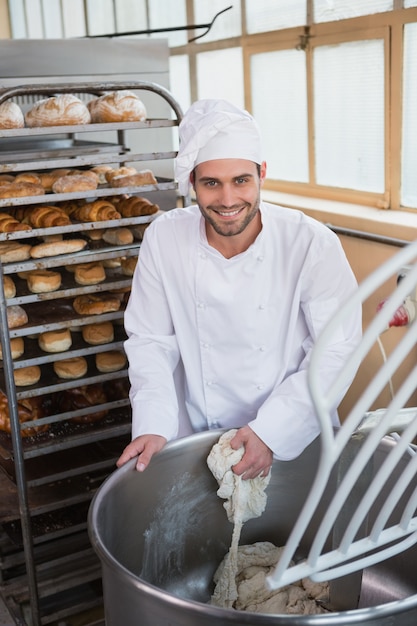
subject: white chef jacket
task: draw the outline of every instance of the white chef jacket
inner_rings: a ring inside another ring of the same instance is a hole
[[[146,230],[132,284],[132,290],[125,316],[125,326],[128,338],[125,347],[129,362],[132,414],[132,437],[153,433],[171,440],[183,434],[215,428],[234,428],[248,424],[272,450],[275,458],[286,460],[296,457],[321,432],[308,389],[307,371],[311,349],[322,328],[332,315],[358,286],[338,238],[329,228],[298,211],[261,202],[262,229],[254,243],[243,253],[228,259],[207,243],[204,220],[197,206],[172,210],[157,218]],[[359,306],[357,312],[344,322],[327,351],[320,374],[325,389],[361,337],[361,312]],[[333,417],[334,426],[339,424],[336,408]]]

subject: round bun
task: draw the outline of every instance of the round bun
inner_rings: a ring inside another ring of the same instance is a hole
[[[73,308],[78,314],[85,315],[91,315],[102,314],[108,312],[118,311],[120,308],[120,300],[116,297],[109,294],[87,294],[76,297],[73,302]]]
[[[39,334],[38,341],[39,345],[42,350],[49,353],[53,353],[62,352],[67,350],[71,347],[72,343],[72,339],[71,334],[69,329],[58,329],[60,330],[49,331]]]
[[[91,116],[91,121],[95,123],[120,122],[140,121],[144,121],[147,115],[145,106],[141,100],[134,92],[126,90],[119,90],[99,97],[89,102],[88,106]]]
[[[10,339],[10,345],[11,355],[13,360],[18,358],[23,355],[24,351],[24,341],[22,337],[18,337]],[[2,349],[0,343],[0,359],[2,360],[3,358]]]
[[[81,356],[58,361],[54,361],[53,368],[57,376],[63,379],[74,379],[82,377],[86,374],[88,369],[87,362],[85,358]]]
[[[11,277],[7,275],[3,275],[3,284],[4,292],[6,299],[14,298],[16,294],[16,287]]]
[[[12,101],[6,101],[0,105],[0,128],[4,129],[23,128],[25,124],[24,119],[23,113],[21,109],[17,104]]]
[[[107,352],[97,353],[95,358],[96,366],[99,371],[103,373],[117,371],[123,368],[126,364],[126,357],[124,353],[116,350],[108,351]]]
[[[7,308],[7,315],[8,325],[9,329],[13,329],[25,325],[28,321],[28,317],[26,311],[19,305],[13,305],[8,307]]]
[[[99,345],[109,343],[114,340],[114,330],[112,322],[103,322],[101,323],[93,324],[89,324],[82,327],[82,334],[83,340],[87,343],[91,345]]]
[[[92,120],[87,106],[76,96],[69,94],[62,94],[60,95],[51,97],[40,100],[26,113],[25,118],[27,127],[39,127],[69,125],[87,124]]]
[[[52,185],[52,191],[55,193],[68,193],[80,191],[85,191],[96,190],[98,185],[98,177],[95,178],[91,176],[82,174],[70,174],[57,178]]]
[[[45,293],[57,290],[61,285],[61,274],[58,272],[50,270],[38,270],[29,271],[26,276],[28,288],[33,293]]]
[[[75,266],[74,277],[76,283],[82,285],[88,285],[97,284],[104,281],[106,278],[106,274],[103,265],[100,263],[87,263],[85,264],[80,264]]]
[[[14,370],[14,378],[16,386],[27,386],[35,384],[40,380],[41,374],[41,368],[37,365],[35,365]]]

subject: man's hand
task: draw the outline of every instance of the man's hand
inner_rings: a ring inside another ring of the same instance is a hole
[[[236,450],[243,445],[245,449],[244,454],[240,462],[233,466],[233,472],[238,475],[241,475],[244,480],[255,478],[259,476],[265,477],[268,473],[271,467],[273,459],[273,455],[272,451],[254,432],[248,425],[240,428],[234,437],[230,442],[231,447]]]
[[[138,455],[138,460],[136,464],[136,469],[141,472],[144,471],[149,464],[152,457],[155,453],[160,451],[165,445],[167,441],[164,437],[157,435],[143,435],[136,438],[127,445],[117,462],[117,467],[120,467],[130,460]]]

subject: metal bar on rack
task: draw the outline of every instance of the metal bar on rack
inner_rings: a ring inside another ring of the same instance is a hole
[[[36,572],[34,560],[32,531],[24,464],[24,457],[22,445],[18,407],[13,371],[13,362],[11,353],[10,340],[8,329],[7,304],[4,292],[2,263],[0,262],[0,336],[5,376],[5,384],[8,401],[12,443],[13,448],[21,525],[30,602],[32,621],[32,626],[41,626]]]

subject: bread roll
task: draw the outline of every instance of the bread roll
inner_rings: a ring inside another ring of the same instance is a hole
[[[119,90],[99,97],[89,102],[88,106],[91,116],[91,121],[95,123],[120,122],[140,121],[144,121],[147,115],[145,106],[141,100],[134,92],[127,90]]]
[[[137,224],[132,226],[131,229],[133,235],[136,240],[141,241],[143,240],[143,238],[146,228],[151,224],[149,223],[145,223],[141,224]]]
[[[36,184],[37,185],[41,185],[41,180],[39,175],[34,172],[24,172],[16,175],[15,180],[16,183],[20,182]]]
[[[41,374],[41,370],[38,365],[30,366],[14,370],[14,379],[16,386],[27,386],[36,384],[40,380]]]
[[[134,239],[133,235],[129,228],[117,228],[113,229],[106,229],[102,236],[103,241],[112,245],[128,245],[132,243]]]
[[[7,308],[7,315],[8,325],[9,329],[20,327],[24,325],[28,322],[28,317],[26,311],[19,305],[13,305],[8,307]]]
[[[151,170],[143,170],[128,176],[116,176],[112,178],[110,182],[110,186],[114,188],[130,187],[150,185],[157,184],[157,181]]]
[[[50,270],[34,270],[27,273],[26,277],[28,288],[32,293],[46,293],[55,291],[61,287],[61,274],[58,272]]]
[[[106,181],[110,183],[112,179],[116,177],[123,176],[133,175],[137,173],[137,172],[136,168],[128,166],[122,166],[118,168],[112,168],[108,170],[105,174]]]
[[[69,239],[56,242],[51,242],[39,244],[32,247],[30,251],[30,256],[33,258],[41,258],[53,256],[57,256],[63,254],[69,254],[78,252],[85,248],[87,242],[82,239]]]
[[[39,100],[25,115],[25,119],[27,127],[39,127],[69,125],[87,124],[92,120],[87,106],[77,97],[71,94],[62,94]]]
[[[30,244],[22,244],[17,242],[11,241],[5,242],[0,242],[0,261],[3,263],[9,263],[18,262],[26,260],[30,258],[30,254],[32,247]]]
[[[114,330],[113,326],[111,322],[104,322],[100,323],[94,324],[89,324],[82,327],[82,334],[83,340],[87,343],[91,345],[100,345],[112,342],[114,339]]]
[[[38,196],[44,194],[44,188],[40,185],[34,183],[18,182],[13,182],[0,186],[0,199],[14,198],[21,197]]]
[[[0,232],[4,233],[5,232],[11,232],[31,230],[31,226],[27,224],[22,223],[13,216],[7,213],[0,213]]]
[[[88,285],[97,284],[104,281],[106,278],[106,274],[103,265],[100,263],[95,263],[94,262],[90,263],[80,264],[75,266],[74,277],[76,283],[82,285]]]
[[[62,352],[67,350],[71,347],[72,343],[72,339],[71,334],[69,329],[58,329],[60,330],[49,331],[39,334],[38,341],[39,345],[42,350],[49,353],[53,353]]]
[[[99,371],[103,373],[117,371],[123,368],[126,364],[126,357],[124,353],[120,351],[113,350],[108,352],[97,353],[95,358],[96,366]]]
[[[24,354],[24,342],[23,338],[19,337],[15,337],[17,338],[11,338],[10,341],[10,347],[12,359],[17,359]],[[2,352],[1,343],[0,344],[0,359],[3,360],[3,356]]]
[[[85,358],[81,356],[53,362],[53,368],[57,376],[63,379],[74,379],[82,377],[87,373],[88,367],[87,362]]]
[[[14,182],[15,178],[15,176],[10,174],[0,174],[0,185],[9,183]]]
[[[102,293],[100,294],[87,294],[76,297],[73,302],[73,308],[78,314],[85,315],[92,315],[101,314],[108,312],[118,311],[120,308],[120,301],[117,297]]]
[[[122,258],[121,262],[122,272],[124,275],[129,276],[133,276],[138,261],[138,257],[128,257],[126,258]]]
[[[24,120],[24,116],[22,111],[19,105],[12,101],[7,101],[0,104],[0,128],[4,129],[23,128],[25,124]]]
[[[3,275],[3,284],[4,294],[6,298],[7,299],[14,298],[16,294],[16,287],[11,277],[7,275]]]
[[[106,173],[111,171],[113,170],[112,166],[108,165],[99,165],[101,166],[96,166],[90,169],[98,176],[99,182],[99,184],[105,184],[107,181],[106,177]]]
[[[32,397],[19,400],[17,404],[19,422],[22,424],[29,421],[34,421],[44,416],[44,412],[41,397]],[[11,433],[11,426],[8,401],[7,395],[0,391],[0,430],[1,430],[9,434]],[[43,425],[27,428],[21,428],[20,432],[22,437],[34,436],[38,433],[43,432],[48,430],[49,426],[47,423]]]
[[[98,177],[96,179],[86,175],[80,174],[76,175],[69,175],[58,178],[55,181],[52,185],[52,191],[57,194],[62,193],[68,193],[80,191],[85,191],[96,190],[98,185]]]
[[[107,397],[102,385],[100,384],[87,385],[89,386],[84,385],[74,389],[65,390],[60,394],[59,401],[60,411],[70,412],[106,403]],[[81,416],[72,417],[70,421],[77,423],[91,423],[103,419],[108,413],[108,409],[100,409],[100,410]]]

